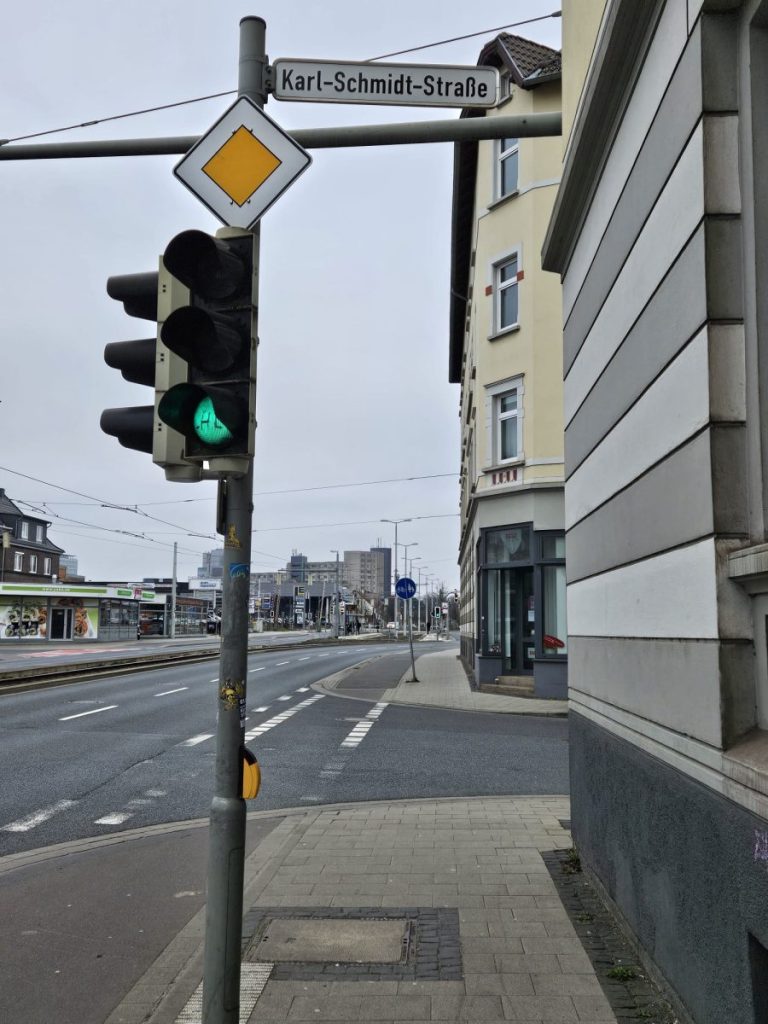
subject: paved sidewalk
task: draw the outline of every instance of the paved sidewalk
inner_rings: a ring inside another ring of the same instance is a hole
[[[391,703],[448,708],[455,710],[540,715],[566,715],[568,710],[568,700],[550,700],[483,693],[471,689],[466,673],[458,656],[458,647],[453,644],[446,649],[417,656],[415,661],[417,682],[412,682],[411,664],[395,686],[378,690],[375,699]],[[340,673],[332,688],[338,694],[361,695],[366,675],[373,675],[380,665],[382,673],[386,671],[382,662],[390,656],[385,655],[381,661],[377,659],[362,667]]]
[[[404,801],[347,805],[283,812],[284,819],[248,858],[240,1019],[243,1024],[311,1020],[320,1023],[343,1020],[374,1022],[499,1021],[615,1024],[615,1017],[543,861],[541,852],[571,847],[571,838],[561,823],[570,812],[566,796]],[[108,1019],[107,1024],[186,1024],[201,1021],[201,918],[198,914]],[[354,952],[343,957],[332,936],[340,927],[347,929]],[[395,939],[395,947],[382,945],[379,928]]]

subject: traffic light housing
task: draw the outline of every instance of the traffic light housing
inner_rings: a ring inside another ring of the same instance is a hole
[[[161,422],[157,415],[158,400],[171,387],[186,378],[186,368],[182,361],[163,345],[158,335],[162,324],[175,306],[181,305],[188,300],[188,291],[167,272],[161,259],[158,271],[112,276],[107,281],[107,295],[122,303],[128,315],[158,323],[155,337],[110,343],[105,347],[104,358],[108,366],[120,370],[125,380],[154,388],[153,405],[104,409],[101,418],[101,429],[115,438],[125,447],[152,454],[154,462],[163,467],[169,480],[196,481],[202,478],[200,467],[186,461],[183,455],[184,439]]]
[[[185,374],[158,398],[157,411],[160,422],[184,438],[183,457],[188,462],[206,465],[209,472],[244,473],[254,453],[256,364],[255,307],[255,236],[249,232],[229,228],[220,230],[215,237],[196,230],[182,232],[167,245],[162,262],[172,277],[189,290],[185,302],[175,306],[163,323],[159,335],[163,346],[184,364]]]

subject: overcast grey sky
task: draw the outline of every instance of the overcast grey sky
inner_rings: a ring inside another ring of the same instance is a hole
[[[447,382],[452,145],[312,151],[313,164],[265,215],[263,223],[253,569],[279,569],[295,549],[315,560],[332,558],[331,548],[354,549],[393,541],[393,528],[378,520],[413,518],[399,529],[399,540],[451,588],[458,586],[458,387]],[[148,455],[128,451],[98,429],[105,407],[146,404],[151,391],[128,383],[102,362],[104,344],[151,334],[105,294],[107,276],[152,269],[169,240],[184,228],[214,231],[221,225],[171,174],[178,157],[0,162],[0,316],[3,330],[0,378],[0,484],[13,499],[29,502],[52,521],[51,538],[79,558],[80,572],[93,579],[133,580],[171,573],[173,541],[179,541],[179,578],[194,575],[202,552],[214,546],[215,483],[169,484]],[[237,88],[238,20],[248,14],[266,19],[268,57],[357,60],[544,15],[558,10],[557,0],[391,0],[381,5],[354,0],[262,0],[257,4],[192,0],[76,0],[68,4],[32,1],[5,7],[0,68],[0,138],[20,136]],[[233,101],[231,96],[51,136],[42,141],[203,134]],[[285,129],[458,117],[458,110],[280,102],[270,99],[266,112]],[[474,64],[489,34],[395,59],[417,63]],[[560,20],[551,18],[509,30],[559,49]],[[102,508],[100,502],[137,506],[170,526],[131,512]],[[426,476],[430,479],[328,488],[333,485]],[[53,485],[79,491],[97,501],[66,493]]]

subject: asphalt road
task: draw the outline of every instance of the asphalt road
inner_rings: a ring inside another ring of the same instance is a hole
[[[402,652],[403,645],[369,643],[254,654],[249,657],[246,739],[262,766],[262,791],[248,809],[258,810],[343,801],[504,793],[567,793],[567,722],[561,719],[466,713],[429,708],[377,705],[314,692],[309,684],[374,655]],[[216,661],[151,670],[0,696],[0,855],[143,826],[207,817],[213,791],[217,665]]]

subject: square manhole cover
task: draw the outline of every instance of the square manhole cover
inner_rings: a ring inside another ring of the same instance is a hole
[[[397,963],[404,959],[407,952],[407,919],[380,920],[271,918],[267,923],[260,940],[249,948],[247,959],[251,961],[283,962],[288,961],[323,963],[331,962],[366,963]]]

